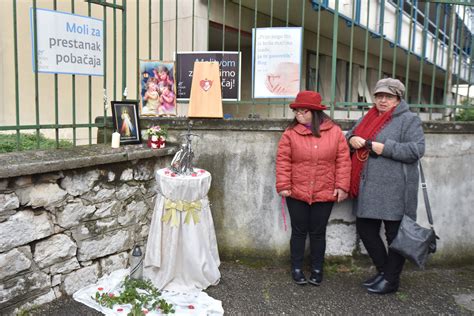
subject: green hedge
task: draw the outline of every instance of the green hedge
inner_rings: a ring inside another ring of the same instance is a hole
[[[456,120],[459,121],[474,121],[474,108],[470,109],[460,109],[458,115],[456,115]]]
[[[13,152],[17,151],[17,138],[16,134],[0,134],[0,153]],[[36,134],[20,133],[20,151],[37,149],[37,143]],[[44,135],[40,134],[40,149],[52,149],[56,148],[56,140],[46,138]],[[63,148],[72,147],[72,142],[64,140],[59,140],[59,148]]]

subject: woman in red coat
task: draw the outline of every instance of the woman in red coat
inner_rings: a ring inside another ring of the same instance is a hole
[[[283,134],[278,145],[276,164],[276,188],[279,195],[286,198],[291,221],[292,230],[290,243],[292,278],[298,284],[302,285],[308,282],[302,270],[306,237],[310,235],[311,272],[309,283],[317,286],[322,282],[324,257],[326,245],[326,227],[334,202],[340,202],[347,198],[350,182],[351,165],[348,145],[341,129],[323,112],[326,108],[321,102],[321,97],[319,93],[312,91],[301,91],[297,96],[294,102],[290,106],[295,114],[295,118]]]

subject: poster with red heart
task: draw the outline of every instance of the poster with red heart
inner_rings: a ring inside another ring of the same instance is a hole
[[[194,64],[192,81],[188,112],[188,117],[222,118],[223,116],[221,83],[219,73],[219,62],[195,62]]]

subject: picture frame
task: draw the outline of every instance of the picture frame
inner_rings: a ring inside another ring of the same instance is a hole
[[[140,116],[177,116],[176,98],[177,98],[176,88],[175,61],[145,60],[139,60],[139,67],[140,95]]]
[[[138,110],[139,104],[138,100],[127,100],[123,101],[111,101],[112,108],[112,112],[113,122],[114,131],[120,132],[120,145],[133,144],[137,144],[141,143],[141,134],[140,130],[139,121]]]

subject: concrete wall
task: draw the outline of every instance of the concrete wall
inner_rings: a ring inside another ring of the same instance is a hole
[[[206,126],[196,126],[193,131],[202,136],[194,141],[195,161],[196,166],[209,170],[212,174],[213,180],[209,196],[217,232],[220,254],[225,257],[252,256],[274,258],[285,258],[289,253],[289,243],[290,231],[284,231],[281,210],[281,200],[275,190],[275,157],[277,145],[283,129],[287,122],[283,120],[266,121],[241,120],[239,124],[231,121],[212,121]],[[425,127],[426,133],[426,153],[423,160],[436,231],[441,238],[434,260],[464,260],[474,259],[474,219],[472,215],[474,176],[472,163],[474,156],[474,133],[460,134],[456,124],[427,123]],[[349,256],[362,250],[355,231],[354,218],[351,213],[351,201],[334,206],[327,232],[327,256]],[[421,223],[427,223],[422,197],[420,189],[418,214]],[[347,129],[352,123],[342,125]],[[172,136],[181,131],[170,132]],[[176,126],[177,121],[169,121]]]

